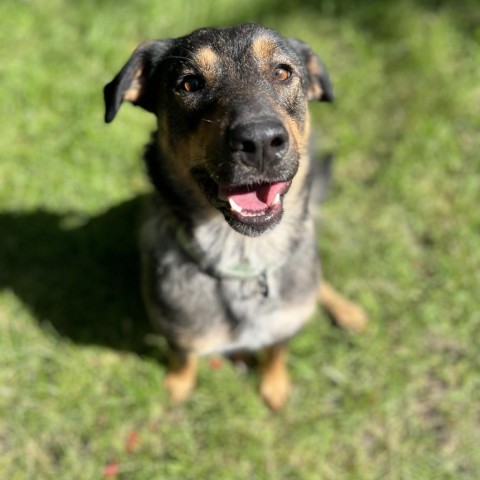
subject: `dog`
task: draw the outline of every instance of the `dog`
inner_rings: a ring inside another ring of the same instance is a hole
[[[314,223],[310,202],[313,177],[309,149],[310,132],[308,101],[329,102],[333,101],[333,87],[325,66],[307,44],[256,24],[245,24],[227,28],[202,28],[184,37],[163,39],[141,44],[116,76],[104,89],[106,123],[112,122],[124,100],[136,105],[157,116],[157,128],[145,150],[145,165],[156,194],[150,213],[141,230],[142,290],[148,316],[166,338],[171,350],[171,360],[164,384],[175,402],[186,400],[195,386],[198,358],[203,355],[261,351],[263,356],[259,390],[266,404],[273,410],[281,408],[287,400],[290,383],[286,365],[286,343],[302,328],[314,312],[319,300],[339,324],[351,330],[361,330],[367,321],[363,310],[346,299],[325,282],[320,283],[320,269]]]

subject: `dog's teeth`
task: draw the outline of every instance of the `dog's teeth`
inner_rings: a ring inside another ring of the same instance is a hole
[[[240,213],[241,213],[243,209],[237,204],[236,203],[233,199],[230,198],[229,201],[230,206],[232,210],[237,212]]]
[[[280,200],[280,195],[281,194],[277,193],[274,198],[273,205],[275,205],[279,203],[281,199]]]

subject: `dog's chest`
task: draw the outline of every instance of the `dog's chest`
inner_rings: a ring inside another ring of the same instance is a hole
[[[222,346],[220,350],[256,350],[265,346],[281,342],[291,337],[301,328],[311,315],[315,307],[315,296],[311,284],[302,292],[298,291],[293,295],[286,294],[285,287],[279,272],[266,273],[254,279],[244,281],[226,280],[222,281],[219,293],[224,302],[225,310],[225,317],[231,324],[231,334],[229,340]]]
[[[254,350],[286,340],[295,334],[314,312],[319,273],[313,230],[304,224],[301,235],[293,248],[291,241],[282,242],[278,240],[234,242],[221,230],[214,235],[213,230],[203,237],[203,251],[209,254],[197,259],[172,230],[160,221],[153,230],[153,235],[145,235],[148,240],[143,246],[147,251],[145,268],[150,272],[152,300],[159,308],[159,314],[154,320],[171,342],[186,350],[193,350],[200,354],[240,350]]]

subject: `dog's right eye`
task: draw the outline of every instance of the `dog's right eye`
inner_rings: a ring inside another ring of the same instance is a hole
[[[284,82],[290,78],[292,74],[292,69],[288,65],[284,65],[282,64],[280,65],[279,65],[275,68],[274,73],[276,80],[281,81],[279,82]]]
[[[190,93],[196,92],[202,90],[205,86],[204,81],[200,76],[192,75],[188,75],[181,80],[179,87],[183,90]]]

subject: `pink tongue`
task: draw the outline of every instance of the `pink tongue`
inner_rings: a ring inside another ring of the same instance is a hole
[[[232,200],[243,209],[251,211],[262,211],[273,205],[275,198],[277,194],[282,194],[285,190],[287,182],[278,182],[270,184],[267,183],[249,187],[244,186],[231,188],[220,187],[219,196],[228,200]]]

